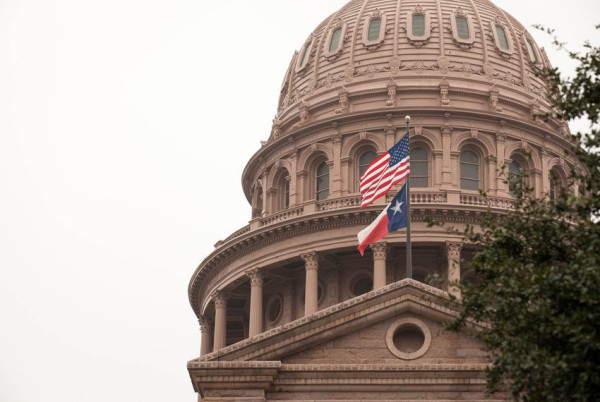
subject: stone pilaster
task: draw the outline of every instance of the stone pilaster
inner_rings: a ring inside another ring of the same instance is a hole
[[[213,292],[212,297],[214,301],[215,309],[214,332],[214,338],[213,351],[216,351],[226,346],[226,332],[227,310],[227,297],[225,293],[219,290]]]
[[[387,244],[385,241],[380,243],[375,243],[370,246],[373,252],[374,267],[373,276],[373,290],[375,290],[384,287],[386,284],[386,266]]]
[[[447,278],[449,283],[448,286],[448,292],[458,298],[462,297],[461,296],[461,292],[457,285],[460,280],[460,261],[461,255],[462,243],[456,242],[447,241],[446,244],[448,271]]]
[[[257,335],[263,331],[263,285],[264,281],[263,277],[263,273],[259,268],[255,268],[247,272],[247,276],[249,277],[251,286],[250,305],[249,330],[249,338]]]
[[[301,255],[301,257],[305,262],[306,279],[305,290],[305,316],[312,314],[318,310],[318,264],[319,258],[315,250]]]

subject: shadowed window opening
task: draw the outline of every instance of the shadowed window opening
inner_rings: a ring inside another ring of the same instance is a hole
[[[316,197],[317,201],[326,199],[329,194],[329,167],[326,162],[322,162],[318,167],[316,173]]]
[[[460,185],[461,189],[472,190],[477,190],[480,188],[479,159],[475,153],[471,151],[463,151],[460,156]]]

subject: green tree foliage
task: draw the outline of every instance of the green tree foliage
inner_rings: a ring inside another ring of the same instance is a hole
[[[579,167],[572,172],[571,184],[581,186],[583,190],[574,195],[565,189],[553,200],[530,197],[529,189],[513,186],[517,194],[515,211],[504,215],[488,214],[479,227],[469,227],[465,232],[465,242],[481,245],[481,249],[469,264],[475,272],[475,280],[463,286],[462,313],[450,326],[457,331],[469,321],[488,323],[479,334],[492,358],[492,365],[488,373],[489,390],[508,389],[517,401],[600,401],[600,221],[600,133],[598,129],[600,106],[600,49],[587,43],[584,54],[569,53],[578,65],[574,78],[563,78],[556,68],[545,72],[551,88],[550,96],[556,107],[556,117],[566,120],[583,117],[590,120],[590,132],[572,134],[573,148],[570,152]]]

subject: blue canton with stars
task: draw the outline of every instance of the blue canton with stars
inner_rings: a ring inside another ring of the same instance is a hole
[[[409,133],[407,132],[405,136],[388,151],[390,157],[389,166],[391,167],[397,164],[401,161],[409,156]]]
[[[388,221],[388,232],[393,232],[406,227],[407,222],[406,199],[406,185],[404,185],[397,195],[394,198],[389,205],[387,211]]]

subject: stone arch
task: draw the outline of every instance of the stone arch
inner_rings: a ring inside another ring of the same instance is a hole
[[[520,155],[528,160],[529,169],[542,169],[542,162],[539,153],[534,149],[525,149],[521,146],[523,145],[521,141],[515,141],[508,144],[505,148],[505,155],[504,159],[511,159],[515,153]]]
[[[465,143],[472,144],[478,147],[482,150],[484,159],[485,158],[496,155],[496,147],[494,143],[490,140],[489,136],[482,133],[479,133],[474,137],[471,131],[465,131],[452,136],[451,151],[460,151]]]
[[[352,136],[343,144],[341,154],[341,159],[345,158],[352,157],[355,153],[357,149],[367,144],[372,144],[378,154],[386,151],[384,136],[371,133],[366,133],[363,139],[360,134],[358,134]]]
[[[270,212],[276,212],[281,211],[290,206],[289,182],[290,178],[290,170],[284,166],[280,166],[272,169],[269,175],[269,186],[267,190],[267,197]],[[287,185],[287,194],[286,191],[286,183]]]
[[[286,159],[279,159],[272,165],[266,180],[266,186],[267,190],[275,186],[275,180],[279,170],[284,169],[288,171],[288,174],[291,174],[292,170],[292,166],[290,161]]]
[[[330,176],[329,187],[331,192],[331,170],[333,163],[333,157],[332,152],[328,154],[326,151],[331,151],[330,147],[324,147],[312,146],[304,151],[300,157],[299,167],[297,174],[298,187],[301,189],[301,200],[306,201],[316,199],[316,180],[315,176],[317,168],[322,162],[326,162],[329,166],[330,170]]]
[[[441,150],[443,148],[440,136],[433,132],[427,129],[423,128],[418,131],[413,129],[410,140],[411,144],[414,142],[419,141],[428,144],[430,151],[437,150]]]
[[[330,145],[321,143],[316,143],[318,144],[313,144],[302,151],[299,157],[297,165],[298,167],[298,172],[310,170],[311,166],[316,155],[324,154],[327,161],[333,162],[334,156],[332,147]]]

